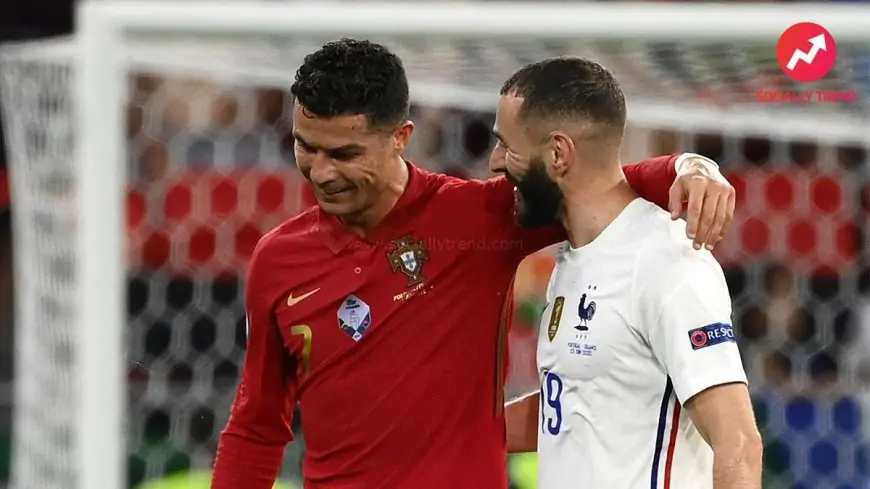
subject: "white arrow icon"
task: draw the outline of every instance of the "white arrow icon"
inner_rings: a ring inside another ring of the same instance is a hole
[[[808,53],[797,49],[795,50],[787,65],[788,70],[793,71],[799,61],[803,61],[811,65],[819,51],[826,51],[825,34],[821,34],[809,39],[809,42],[812,46]]]

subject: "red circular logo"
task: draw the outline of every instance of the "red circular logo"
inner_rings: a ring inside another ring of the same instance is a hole
[[[707,342],[708,338],[706,334],[702,331],[696,331],[691,334],[690,338],[693,345],[697,347],[703,347]]]
[[[799,82],[813,82],[826,76],[834,66],[836,58],[837,47],[831,33],[820,25],[809,22],[803,22],[791,26],[784,31],[777,44],[777,56],[780,67],[787,76]]]

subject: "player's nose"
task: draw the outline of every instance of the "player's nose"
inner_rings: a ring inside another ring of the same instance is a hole
[[[310,168],[308,177],[310,181],[318,185],[323,183],[337,180],[340,176],[335,164],[332,159],[320,153],[314,155],[310,162]]]

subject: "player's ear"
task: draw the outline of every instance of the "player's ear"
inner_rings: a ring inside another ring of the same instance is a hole
[[[413,134],[415,127],[412,121],[405,121],[399,125],[394,134],[393,138],[396,151],[400,153],[403,151],[409,142]]]
[[[551,166],[554,176],[563,176],[570,166],[574,158],[574,140],[567,134],[560,131],[555,131],[549,134],[548,142],[549,150],[552,160]]]

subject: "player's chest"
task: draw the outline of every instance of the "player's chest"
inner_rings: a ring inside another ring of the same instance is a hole
[[[320,261],[296,270],[288,270],[285,291],[273,310],[286,345],[293,345],[300,331],[307,336],[305,354],[311,367],[315,368],[334,356],[365,349],[371,342],[405,341],[398,336],[423,337],[421,330],[429,326],[423,320],[422,314],[432,312],[444,304],[442,291],[451,294],[457,286],[455,270],[467,261],[463,255],[467,250],[444,246],[444,238],[436,239],[433,235],[409,231],[394,238],[375,242],[356,241],[339,253],[324,253]]]
[[[569,273],[561,273],[557,270],[549,300],[542,314],[540,324],[537,357],[540,370],[559,371],[579,380],[597,378],[623,368],[634,355],[641,341],[632,324],[631,284],[630,277],[611,273],[585,273],[574,270]]]

